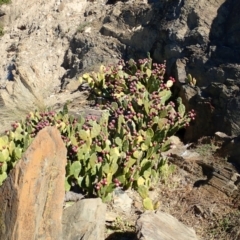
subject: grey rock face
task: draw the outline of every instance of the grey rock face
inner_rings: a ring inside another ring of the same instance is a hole
[[[196,240],[199,238],[197,238],[194,230],[193,229],[186,226],[177,220],[177,219],[170,215],[166,213],[159,211],[155,212],[146,212],[139,217],[141,218],[138,219],[136,224],[137,236],[139,240],[192,240]]]
[[[67,208],[63,210],[63,218],[62,222],[63,228],[63,239],[66,240],[80,240],[78,239],[87,240],[104,240],[105,219],[106,209],[106,205],[102,203],[101,199],[85,199],[80,201]]]
[[[131,198],[129,197],[127,193],[119,188],[115,190],[113,196],[114,208],[120,210],[124,212],[129,213],[131,212],[132,202],[133,202]]]
[[[59,85],[64,86],[72,79],[76,80],[77,76],[86,71],[98,70],[100,64],[115,63],[118,58],[139,58],[146,57],[146,53],[150,52],[154,60],[158,62],[167,61],[167,75],[172,75],[177,79],[178,85],[175,90],[180,93],[188,109],[196,108],[197,114],[196,121],[185,131],[185,141],[192,141],[204,135],[212,135],[217,131],[222,131],[229,135],[240,135],[239,89],[240,83],[240,51],[238,11],[240,4],[238,0],[166,1],[151,1],[147,3],[134,1],[124,2],[115,2],[112,6],[104,1],[90,2],[83,0],[63,1],[45,0],[41,1],[13,0],[12,4],[2,6],[1,10],[6,15],[2,15],[0,20],[5,24],[4,30],[5,34],[0,41],[1,56],[0,77],[0,103],[10,108],[19,107],[26,109],[32,108],[40,103],[51,105],[51,100],[49,96]],[[184,83],[188,72],[197,79],[197,86],[193,88]],[[13,57],[16,59],[15,68],[9,76],[7,70],[9,62]]]
[[[149,5],[140,4],[135,8],[129,4],[121,5],[121,15],[115,14],[116,10],[109,11],[110,17],[106,17],[101,31],[102,35],[111,36],[116,38],[127,46],[127,56],[142,57],[148,51],[152,53],[154,60],[160,62],[167,61],[167,74],[176,77],[181,94],[188,109],[196,109],[198,115],[195,122],[191,127],[186,130],[185,137],[185,141],[192,141],[204,135],[210,135],[217,131],[223,131],[229,134],[240,134],[238,109],[239,85],[238,81],[240,72],[239,43],[236,36],[239,36],[237,15],[235,12],[239,5],[238,1],[217,1],[212,0],[195,2],[189,1],[165,1]],[[189,95],[189,86],[185,84],[185,77],[189,73],[196,78],[198,90],[194,95]],[[218,91],[208,91],[215,85],[219,83],[222,87],[218,86]]]

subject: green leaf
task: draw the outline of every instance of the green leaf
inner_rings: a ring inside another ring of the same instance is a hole
[[[145,166],[149,161],[147,158],[144,158],[141,162],[140,164],[141,168]]]
[[[129,149],[129,141],[128,140],[124,140],[123,142],[122,151],[127,152]]]
[[[160,118],[158,122],[158,127],[161,131],[165,125],[166,124],[168,120],[165,118]]]
[[[152,138],[154,136],[154,132],[152,128],[148,128],[146,133],[147,135],[147,137]]]
[[[117,110],[119,108],[117,103],[116,102],[112,102],[111,105],[111,106],[113,110]]]
[[[118,175],[118,180],[124,185],[126,181],[126,179],[125,175],[120,175],[119,177]]]
[[[143,100],[140,98],[138,98],[137,102],[139,106],[142,106],[143,104]]]
[[[111,148],[110,151],[110,157],[111,157],[113,161],[118,159],[120,155],[118,147],[113,147],[115,148]]]
[[[89,175],[86,175],[85,180],[85,184],[88,189],[90,186],[90,179]]]
[[[7,163],[8,162],[3,162],[1,168],[2,173],[7,171],[8,166]]]
[[[159,94],[159,95],[161,98],[161,104],[165,104],[166,101],[170,99],[168,98],[170,98],[172,94],[170,90],[164,89],[166,90],[161,91]]]
[[[115,143],[120,147],[122,146],[122,140],[118,137],[115,139]]]
[[[148,190],[146,186],[142,185],[140,185],[137,190],[140,196],[144,199],[148,197]]]
[[[147,156],[145,157],[150,158],[151,157],[154,151],[154,148],[153,147],[149,147],[147,152]]]
[[[133,158],[130,158],[128,162],[127,163],[127,167],[128,169],[133,166],[136,162],[137,160]]]
[[[81,128],[82,126],[85,122],[85,118],[81,115],[78,119],[78,123]]]
[[[69,191],[71,187],[71,186],[68,181],[68,177],[66,178],[65,179],[65,191]]]
[[[22,149],[18,147],[17,146],[14,150],[14,153],[17,159],[20,159],[22,156]]]
[[[136,151],[138,150],[134,151],[133,155],[136,159],[140,159],[142,156],[142,151]]]
[[[105,163],[102,169],[103,169],[103,173],[104,171],[107,175],[110,171],[110,167],[108,163]]]
[[[150,77],[152,73],[153,72],[149,69],[147,69],[146,72],[147,76]]]
[[[165,118],[168,114],[168,113],[167,109],[163,110],[160,111],[158,116],[160,117],[158,118]]]
[[[160,206],[160,201],[156,201],[153,206],[154,210],[157,210]]]
[[[181,117],[183,117],[185,113],[185,107],[182,103],[182,99],[180,97],[177,99],[178,105],[179,103],[178,109],[178,113],[179,113]]]
[[[97,157],[96,153],[93,153],[90,158],[90,163],[91,167],[94,167],[97,161]]]
[[[143,198],[143,203],[144,209],[149,210],[154,210],[154,207],[151,199],[149,198],[145,198],[144,200]]]
[[[70,167],[70,175],[72,175],[77,179],[79,174],[81,170],[81,165],[79,161],[76,161],[72,163]]]
[[[118,169],[118,164],[116,163],[112,163],[110,169],[110,173],[111,171],[112,175],[116,173]]]
[[[4,181],[7,177],[7,173],[6,172],[2,172],[4,173],[0,174],[0,187]]]
[[[0,162],[4,162],[10,160],[8,159],[9,157],[9,153],[8,149],[3,149],[0,153]]]
[[[149,147],[151,143],[151,138],[150,137],[146,137],[145,141],[144,142],[145,145]]]
[[[109,193],[107,195],[102,198],[103,203],[107,203],[111,201],[112,197],[112,195],[113,194]]]
[[[149,168],[148,170],[144,171],[144,174],[143,175],[145,179],[148,179],[151,175],[151,169]]]
[[[0,150],[4,145],[5,147],[8,143],[8,138],[5,134],[5,136],[0,137]]]
[[[161,148],[161,151],[164,152],[168,151],[170,148],[171,143],[170,140],[166,140],[168,141],[165,141]]]
[[[78,184],[81,188],[82,186],[83,178],[84,177],[80,176],[78,178]]]
[[[80,138],[83,140],[88,141],[90,137],[90,131],[89,130],[85,131],[86,130],[80,130],[79,133]]]
[[[91,138],[95,138],[95,137],[99,136],[100,132],[101,132],[101,128],[100,125],[95,122],[93,122],[91,132]]]
[[[149,107],[149,101],[144,101],[144,108],[146,112],[147,116],[149,113],[149,109],[150,105]]]
[[[121,115],[123,114],[119,115],[118,120],[118,129],[117,131],[120,135],[122,128],[122,123],[126,123],[125,122],[123,115]]]
[[[144,143],[141,144],[141,149],[142,151],[146,151],[148,148],[148,146]]]
[[[144,185],[145,181],[145,180],[143,177],[139,177],[137,180],[138,187],[139,186]]]
[[[76,139],[72,134],[70,138],[72,144],[76,146],[78,144]]]

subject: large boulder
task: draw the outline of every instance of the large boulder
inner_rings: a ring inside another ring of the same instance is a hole
[[[64,185],[65,179],[66,153],[66,149],[59,132],[56,128],[51,127],[47,127],[40,131],[22,158],[12,170],[0,189],[0,203],[1,207],[0,214],[0,235],[1,240],[7,240],[14,239],[23,240],[27,239],[58,240],[62,239],[62,225],[61,225],[63,209],[63,204],[65,192]]]
[[[148,211],[143,214],[140,217],[137,221],[136,225],[137,237],[138,240],[173,240],[171,239],[178,240],[196,240],[198,239],[196,235],[194,230],[191,228],[186,226],[182,223],[172,216],[166,213],[159,211],[155,212],[151,211]]]
[[[104,240],[105,222],[106,209],[106,205],[102,201],[101,199],[98,198],[94,199],[84,199],[79,201],[71,206],[66,208],[63,213],[63,218],[62,222],[63,226],[63,240],[73,240],[77,239],[88,240]]]

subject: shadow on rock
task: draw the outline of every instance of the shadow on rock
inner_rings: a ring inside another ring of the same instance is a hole
[[[106,238],[105,240],[136,240],[137,238],[137,234],[134,232],[117,232],[113,233]]]

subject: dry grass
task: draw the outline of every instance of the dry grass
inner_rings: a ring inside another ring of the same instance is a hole
[[[9,129],[12,123],[16,121],[20,121],[21,119],[25,118],[27,114],[31,111],[40,110],[38,111],[43,111],[47,108],[43,104],[39,102],[40,103],[36,103],[34,107],[33,105],[25,108],[11,108],[4,106],[1,103],[0,106],[0,134],[2,134],[5,130]]]

